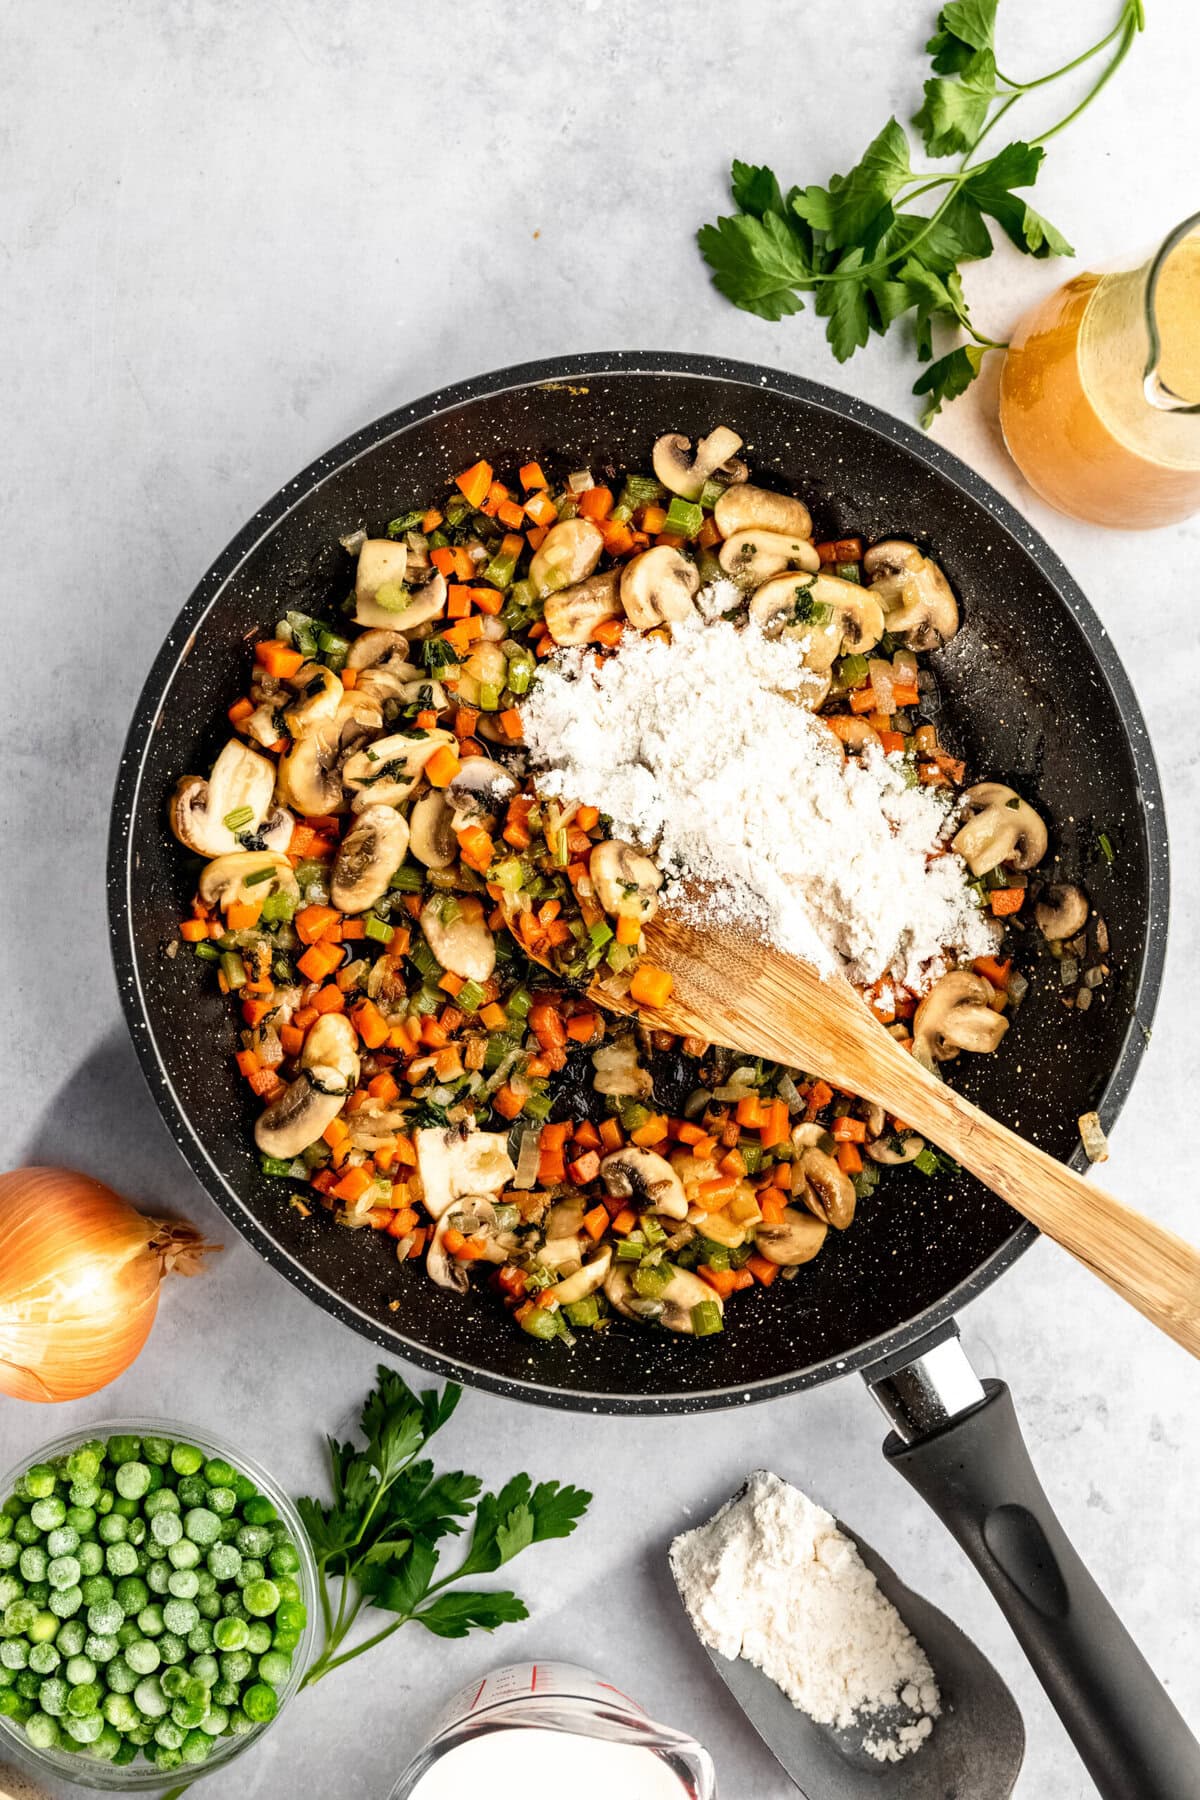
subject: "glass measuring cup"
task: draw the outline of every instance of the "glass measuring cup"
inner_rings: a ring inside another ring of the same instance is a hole
[[[1007,448],[1030,483],[1048,503],[1073,516],[1121,529],[1146,529],[1178,521],[1200,508],[1200,212],[1177,225],[1149,259],[1134,269],[1077,275],[1026,314],[1015,331],[1000,376],[1000,420]]]
[[[401,1776],[389,1800],[438,1800],[468,1792],[487,1793],[497,1800],[551,1786],[555,1792],[580,1794],[579,1767],[587,1768],[606,1793],[622,1795],[622,1800],[717,1800],[715,1772],[707,1751],[693,1739],[649,1718],[636,1702],[595,1673],[572,1664],[542,1662],[507,1665],[462,1689],[451,1699],[429,1738]],[[565,1756],[570,1745],[583,1763],[539,1783],[528,1764],[535,1745],[543,1752],[557,1733]]]

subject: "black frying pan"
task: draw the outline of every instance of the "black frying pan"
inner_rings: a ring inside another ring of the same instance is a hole
[[[1049,979],[1037,980],[1000,1055],[969,1060],[956,1080],[986,1108],[1060,1158],[1079,1158],[1077,1116],[1093,1107],[1111,1125],[1141,1057],[1161,976],[1167,909],[1167,841],[1158,779],[1138,702],[1098,620],[1058,559],[1020,516],[965,466],[909,428],[852,399],[777,372],[700,357],[598,355],[501,371],[431,396],[376,422],[311,466],[256,515],[204,577],[157,658],[134,717],[116,787],[109,865],[112,939],[122,998],[145,1074],[187,1158],[217,1202],[270,1262],[327,1310],[409,1361],[494,1391],[558,1406],[621,1412],[687,1411],[761,1400],[860,1368],[899,1426],[887,1452],[951,1525],[993,1586],[1105,1793],[1135,1800],[1200,1795],[1200,1752],[1065,1541],[1027,1463],[1003,1387],[981,1390],[958,1347],[951,1314],[1029,1246],[1035,1232],[969,1178],[930,1180],[903,1168],[795,1281],[742,1297],[716,1340],[671,1339],[621,1327],[575,1348],[532,1346],[484,1295],[457,1298],[393,1261],[389,1241],[289,1209],[282,1184],[260,1175],[252,1138],[253,1106],[232,1070],[233,1020],[201,964],[163,954],[189,897],[189,876],[165,826],[165,801],[179,774],[206,770],[228,734],[224,711],[245,686],[244,635],[269,630],[287,607],[320,613],[348,590],[351,566],[338,538],[438,494],[453,473],[482,455],[501,468],[535,457],[559,472],[582,466],[645,467],[653,439],[668,428],[696,436],[723,422],[744,436],[756,477],[802,494],[822,536],[916,536],[941,563],[963,601],[964,628],[937,660],[944,733],[975,775],[1001,778],[1031,797],[1047,818],[1060,874],[1083,879],[1109,927],[1117,975],[1085,1016],[1065,1012]],[[673,1067],[660,1077],[692,1086],[687,1069]],[[1110,865],[1097,846],[1102,831],[1116,852]]]

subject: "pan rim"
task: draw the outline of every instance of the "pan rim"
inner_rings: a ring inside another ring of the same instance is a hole
[[[1146,1046],[1164,971],[1169,893],[1169,849],[1160,777],[1140,704],[1104,626],[1055,551],[1001,494],[960,459],[909,425],[865,401],[784,371],[721,357],[693,353],[599,351],[516,364],[445,386],[369,422],[309,464],[255,512],[208,568],[179,613],[152,665],[135,706],[116,777],[107,859],[109,935],[121,1003],[141,1069],[174,1141],[206,1191],[265,1260],[322,1309],[392,1354],[442,1378],[462,1381],[500,1396],[558,1408],[618,1415],[661,1415],[715,1410],[794,1393],[894,1356],[952,1315],[1009,1268],[1040,1234],[1024,1222],[968,1276],[934,1304],[842,1355],[760,1380],[651,1395],[556,1386],[545,1380],[513,1378],[410,1341],[399,1328],[389,1329],[314,1276],[276,1242],[214,1164],[168,1076],[151,1027],[134,940],[132,824],[140,802],[145,761],[161,709],[201,624],[228,582],[271,533],[321,485],[404,431],[482,398],[586,377],[655,375],[732,382],[832,413],[883,437],[934,470],[983,510],[1038,565],[1084,634],[1122,723],[1140,789],[1148,925],[1126,1037],[1097,1104],[1106,1130],[1122,1110]],[[1084,1167],[1081,1149],[1071,1162]]]

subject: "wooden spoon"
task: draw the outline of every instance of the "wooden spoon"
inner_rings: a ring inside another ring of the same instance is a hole
[[[1190,1352],[1200,1357],[1200,1253],[1184,1240],[1111,1196],[996,1121],[929,1072],[898,1045],[843,978],[823,979],[810,965],[724,928],[694,926],[660,915],[645,928],[645,960],[669,971],[676,986],[662,1011],[639,1007],[601,980],[591,984],[592,998],[608,1009],[633,1014],[650,1027],[685,1034],[815,1073],[879,1105],[932,1140]]]

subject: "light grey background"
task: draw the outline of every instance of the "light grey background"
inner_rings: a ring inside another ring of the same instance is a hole
[[[321,1483],[320,1432],[346,1427],[377,1360],[371,1347],[316,1310],[242,1244],[190,1177],[144,1091],[119,1014],[105,935],[103,856],[111,782],[134,699],[167,626],[206,565],[261,500],[329,444],[399,402],[492,365],[591,348],[666,348],[727,353],[829,380],[909,417],[913,363],[900,331],[837,371],[810,315],[773,327],[730,309],[708,286],[690,235],[722,206],[728,156],[772,161],[786,180],[820,180],[851,163],[890,110],[914,110],[934,0],[743,0],[740,5],[458,0],[456,6],[216,0],[7,0],[0,70],[4,611],[0,768],[6,1081],[0,1165],[34,1159],[73,1164],[195,1220],[227,1244],[212,1277],[167,1292],[151,1347],[128,1375],[90,1403],[52,1411],[0,1401],[0,1464],[89,1417],[165,1409],[230,1433],[298,1492]],[[571,1417],[468,1394],[441,1450],[496,1481],[521,1466],[596,1489],[587,1528],[514,1569],[535,1614],[526,1626],[452,1645],[411,1633],[306,1696],[256,1752],[202,1789],[215,1800],[380,1799],[456,1681],[525,1652],[590,1662],[712,1747],[726,1800],[784,1800],[793,1790],[727,1701],[683,1625],[661,1570],[669,1535],[713,1508],[754,1465],[770,1464],[830,1504],[975,1635],[1014,1685],[1030,1732],[1020,1800],[1074,1800],[1090,1791],[1063,1733],[966,1561],[877,1454],[882,1423],[855,1381],[724,1417],[644,1422]],[[1009,1379],[1044,1479],[1067,1525],[1185,1711],[1200,1722],[1200,1612],[1195,1592],[1196,1369],[1056,1249],[1042,1244],[969,1312],[964,1333],[981,1370]],[[1198,842],[1196,525],[1142,537],[1103,533],[1050,514],[1024,488],[998,442],[992,376],[935,431],[1018,502],[1080,578],[1120,649],[1148,713],[1171,809],[1177,896],[1166,992],[1147,1057],[1104,1175],[1111,1186],[1194,1237]],[[1094,262],[1145,244],[1194,207],[1196,41],[1189,0],[1156,0],[1150,30],[1102,101],[1052,147],[1037,203]],[[1055,66],[1107,28],[1114,0],[1052,8],[1005,0],[1002,65],[1021,76]],[[1067,270],[1002,252],[967,277],[980,325],[998,336]]]

